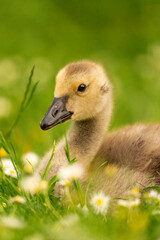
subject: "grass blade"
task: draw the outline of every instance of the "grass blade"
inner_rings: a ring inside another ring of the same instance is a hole
[[[26,107],[26,103],[27,105],[28,106],[27,102],[28,103],[29,103],[32,97],[37,85],[37,83],[34,85],[32,90],[31,91],[30,98],[29,96],[29,101],[26,99],[28,99],[28,95],[31,87],[32,79],[34,72],[34,65],[33,67],[30,74],[28,81],[28,84],[27,84],[23,99],[20,105],[20,109],[19,110],[16,118],[13,124],[10,129],[6,135],[7,138],[9,138],[15,126],[16,126],[20,119],[21,115]]]
[[[23,110],[23,108],[27,99],[27,95],[28,96],[32,81],[32,79],[34,72],[35,66],[33,66],[31,70],[30,77],[29,75],[28,83],[26,87],[25,94],[24,92],[24,97],[21,103],[20,109]]]
[[[7,143],[4,137],[2,132],[0,130],[0,147],[3,147],[5,151],[9,154],[8,144]]]
[[[48,194],[50,194],[53,190],[54,187],[56,183],[59,179],[58,178],[56,174],[53,178],[52,176],[52,178],[48,183]]]
[[[54,155],[55,149],[55,141],[54,141],[52,153],[50,158],[44,171],[41,177],[43,179],[45,179],[46,176],[50,166],[52,159]]]
[[[69,152],[69,148],[67,138],[65,135],[66,147],[64,148],[65,152],[65,153],[69,163],[71,163],[70,155]]]
[[[23,106],[23,111],[27,108],[33,96],[39,82],[38,80],[34,85],[31,91],[30,96],[29,96],[27,101],[26,102],[24,108]]]
[[[70,157],[69,148],[68,142],[66,137],[65,135],[66,147],[64,147],[66,157],[67,157],[69,164],[72,164],[76,162],[77,161],[75,156],[72,160]]]

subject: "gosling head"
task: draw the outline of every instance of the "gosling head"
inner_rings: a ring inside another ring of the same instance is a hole
[[[108,79],[101,65],[94,62],[88,61],[80,61],[73,63],[69,64],[59,71],[56,77],[56,83],[53,102],[52,103],[41,122],[40,125],[43,130],[49,129],[58,124],[66,121],[70,119],[77,121],[84,120],[92,118],[98,114],[106,107],[108,102],[110,102],[111,94],[112,89]]]

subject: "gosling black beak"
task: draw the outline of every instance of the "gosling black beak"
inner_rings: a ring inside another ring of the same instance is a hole
[[[40,125],[40,126],[42,130],[46,130],[51,128],[56,125],[62,123],[71,118],[73,112],[67,111],[66,108],[66,102],[67,98],[65,95],[64,97],[56,98],[54,97],[53,101],[51,105],[48,109],[43,119],[41,120]]]

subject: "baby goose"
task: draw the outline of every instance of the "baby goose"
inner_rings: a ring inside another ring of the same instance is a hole
[[[150,152],[151,156],[148,158],[149,154],[144,156],[145,147],[142,152],[144,139],[141,140],[141,133],[148,127],[143,126],[131,127],[127,129],[125,128],[117,132],[109,134],[104,140],[105,133],[110,121],[112,110],[112,87],[101,65],[90,61],[81,61],[66,65],[57,75],[56,79],[55,96],[52,103],[41,122],[40,125],[43,130],[47,130],[56,125],[69,119],[75,121],[67,133],[68,142],[71,158],[75,157],[81,163],[85,169],[86,174],[81,181],[85,190],[87,181],[101,164],[107,161],[108,162],[99,169],[90,189],[92,191],[100,190],[115,197],[124,196],[127,191],[139,184],[149,186],[149,181],[148,174],[150,172],[150,166],[155,167],[150,163],[154,161],[153,147]],[[64,138],[56,145],[55,153],[48,172],[47,179],[51,179],[57,172],[61,166],[66,165],[68,161],[65,154],[65,139]],[[43,172],[51,155],[51,150],[41,162],[39,168],[40,172]],[[107,168],[116,170],[114,176],[107,175]],[[55,193],[59,194],[59,185],[55,185]],[[155,176],[155,171],[152,176],[153,184],[157,182]],[[143,160],[142,164],[138,161]]]

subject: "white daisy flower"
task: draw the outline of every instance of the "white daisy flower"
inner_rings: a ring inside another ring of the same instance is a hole
[[[5,227],[12,228],[23,228],[25,225],[23,221],[15,217],[9,216],[5,217],[1,217],[0,220]]]
[[[82,210],[84,213],[88,213],[88,209],[86,205],[85,204],[82,208]]]
[[[67,180],[69,179],[65,179],[60,181],[59,180],[59,184],[64,187],[70,187],[71,185],[71,181]]]
[[[118,205],[129,208],[138,206],[140,203],[140,199],[136,198],[138,199],[132,200],[134,201],[130,200],[119,200],[117,201]]]
[[[2,202],[2,206],[5,207],[6,207],[6,203],[4,202]]]
[[[3,158],[2,161],[3,168],[5,175],[12,176],[10,177],[17,178],[17,174],[13,164],[11,160],[7,158]]]
[[[27,177],[23,178],[21,184],[25,191],[32,194],[32,195],[38,192],[39,192],[39,186],[40,178],[38,177],[32,176]]]
[[[93,196],[90,203],[93,207],[96,213],[99,214],[99,213],[104,214],[107,212],[109,204],[110,198],[109,196],[106,196],[101,192],[97,194],[93,194],[95,195]]]
[[[158,199],[159,197],[159,195],[157,191],[153,190],[151,190],[148,195],[150,199],[151,198]]]
[[[13,203],[13,202],[20,203],[24,204],[26,201],[27,200],[23,197],[18,195],[17,196],[10,198],[10,202]]]
[[[28,164],[33,166],[34,168],[36,166],[39,160],[39,157],[36,153],[32,152],[28,152],[22,155],[23,164],[24,162],[25,165]]]
[[[10,168],[4,168],[4,172],[6,176],[7,175],[14,178],[17,178],[17,174],[15,170],[16,169]]]
[[[48,185],[47,181],[43,180],[42,180],[37,176],[28,176],[30,177],[26,177],[22,180],[21,184],[25,191],[32,194],[32,195],[37,193],[41,193],[39,192],[44,193],[46,190],[47,192],[48,186]]]
[[[7,158],[3,158],[2,161],[3,168],[6,169],[7,168],[14,169],[14,168],[13,164],[11,160]],[[1,162],[0,164],[1,166]]]
[[[129,201],[120,199],[120,200],[117,201],[118,205],[125,207],[129,207]]]
[[[77,207],[80,211],[81,210],[84,215],[87,216],[89,210],[88,209],[86,205],[85,204],[82,208],[80,204],[78,204]]]
[[[139,205],[140,203],[140,199],[136,198],[138,199],[132,200],[134,201],[129,201],[129,207],[135,207]]]
[[[83,175],[84,171],[83,167],[79,164],[77,163],[73,163],[75,164],[71,164],[66,166],[61,167],[58,172],[58,176],[60,180],[66,180],[71,181],[75,179],[78,179]]]

